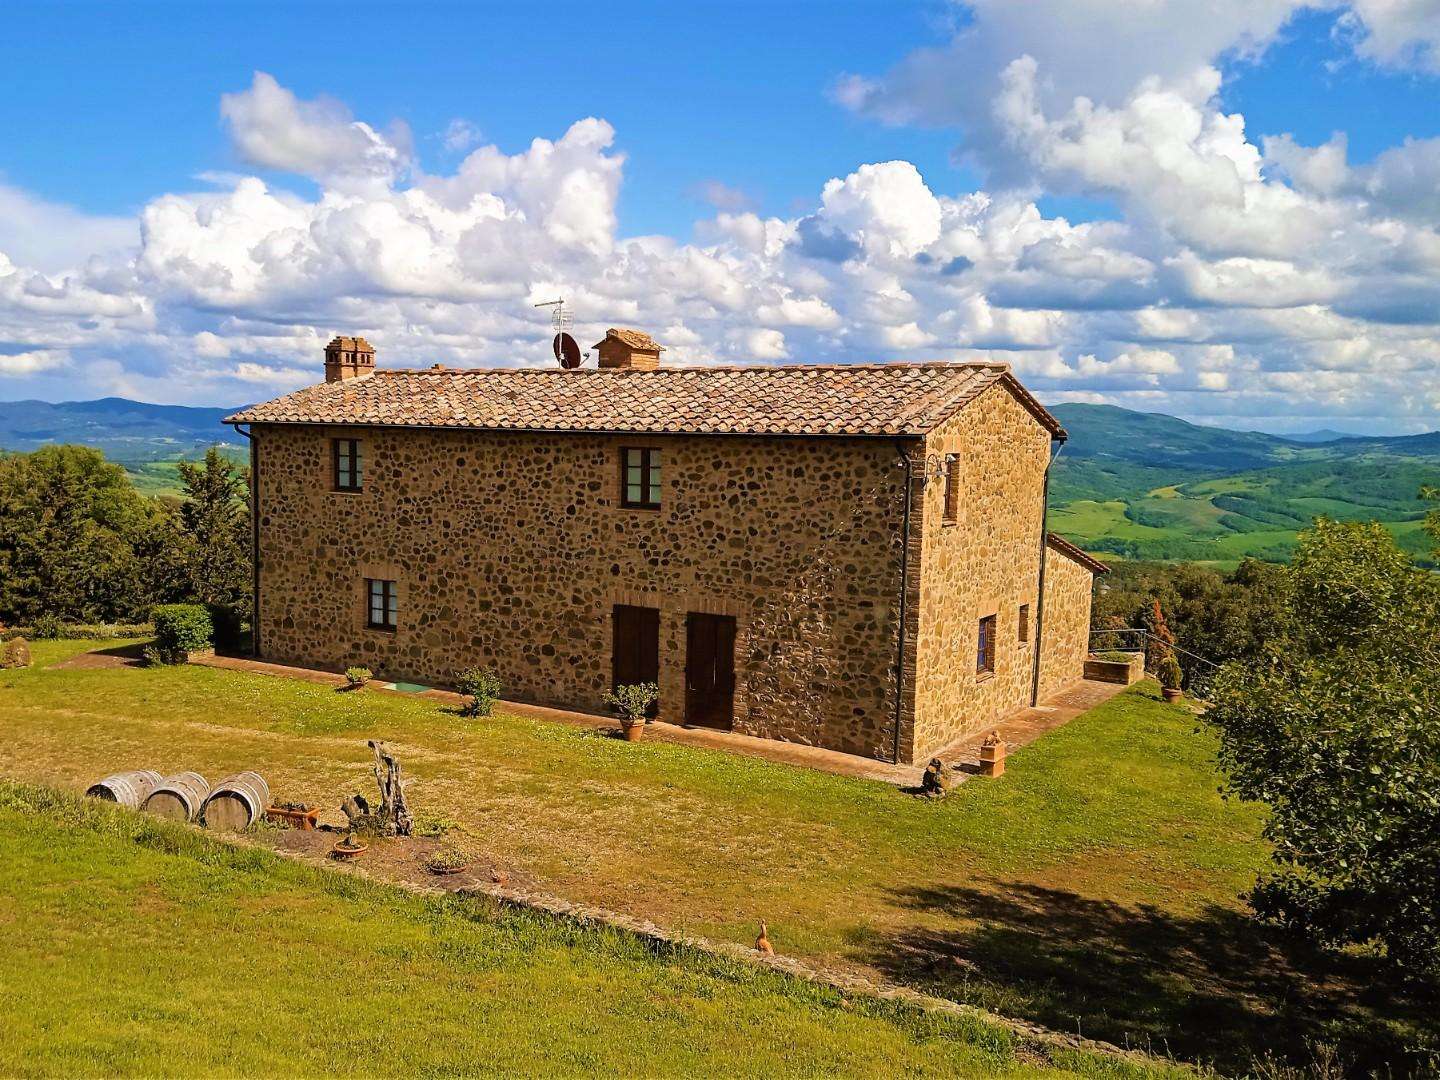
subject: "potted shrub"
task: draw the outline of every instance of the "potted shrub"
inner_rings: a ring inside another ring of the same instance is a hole
[[[501,693],[501,685],[497,674],[489,668],[470,668],[460,673],[455,686],[459,693],[470,700],[462,707],[462,714],[469,716],[490,716],[494,703]]]
[[[346,669],[344,673],[347,683],[347,688],[351,690],[358,690],[363,688],[373,676],[373,672],[365,666],[351,666]]]
[[[436,876],[448,876],[458,874],[467,869],[470,863],[470,857],[458,848],[453,846],[446,846],[437,849],[424,859],[424,867]]]
[[[637,684],[616,686],[605,698],[620,713],[623,733],[626,741],[637,741],[643,733],[649,712],[658,699],[658,686],[654,683]]]
[[[332,856],[341,861],[351,861],[367,850],[368,846],[360,843],[356,838],[353,829],[346,836],[332,847]]]
[[[1183,677],[1183,673],[1178,662],[1173,653],[1167,653],[1159,663],[1156,674],[1162,688],[1162,694],[1165,701],[1174,703],[1182,697],[1181,685]]]

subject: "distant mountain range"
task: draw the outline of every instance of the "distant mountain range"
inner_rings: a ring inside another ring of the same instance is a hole
[[[128,464],[200,455],[213,444],[244,446],[244,439],[219,421],[237,409],[157,405],[113,397],[89,401],[50,403],[38,401],[0,402],[0,450],[30,451],[51,443],[75,443],[99,448],[111,459]]]
[[[1100,405],[1064,404],[1052,408],[1072,436],[1057,461],[1052,482],[1052,526],[1089,550],[1123,557],[1232,563],[1247,555],[1284,560],[1293,549],[1295,534],[1321,513],[1338,519],[1381,520],[1418,559],[1431,560],[1431,545],[1420,524],[1427,506],[1416,498],[1421,484],[1440,484],[1440,434],[1367,438],[1322,431],[1291,438],[1195,425],[1169,416]],[[131,470],[142,490],[161,494],[176,489],[175,460],[197,457],[215,443],[240,457],[245,440],[219,421],[235,409],[152,405],[114,397],[82,403],[0,402],[0,450],[27,451],[49,443],[72,442],[96,447]]]

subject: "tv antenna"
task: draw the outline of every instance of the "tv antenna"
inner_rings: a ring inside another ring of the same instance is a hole
[[[573,324],[573,313],[566,308],[566,302],[562,297],[555,300],[533,304],[535,308],[547,307],[552,308],[551,316],[552,328],[556,331],[552,343],[552,350],[557,361],[566,369],[573,369],[579,366],[582,359],[578,345],[569,331]]]

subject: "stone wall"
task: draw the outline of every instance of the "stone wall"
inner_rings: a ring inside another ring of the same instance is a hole
[[[600,713],[611,678],[611,609],[621,603],[660,609],[661,717],[679,721],[684,706],[685,612],[729,614],[737,617],[735,730],[888,759],[892,754],[903,472],[891,440],[722,437],[630,437],[256,425],[261,520],[259,625],[262,656],[278,662],[338,670],[361,663],[382,677],[444,686],[472,664],[494,667],[509,698]],[[619,448],[628,444],[662,449],[662,509],[636,510],[619,507]],[[362,439],[365,483],[359,493],[332,492],[330,439]],[[396,580],[400,623],[394,632],[366,628],[364,579]],[[919,568],[912,563],[912,595],[918,595]],[[913,685],[902,722],[909,726]],[[985,508],[1003,498],[986,494]]]
[[[917,668],[915,757],[921,760],[958,738],[982,729],[1006,714],[1030,704],[1033,682],[1035,610],[1038,597],[1043,487],[1052,436],[1006,387],[997,384],[925,438],[928,481],[923,502],[923,547]],[[996,615],[995,673],[977,673],[979,619]],[[945,457],[958,454],[959,498],[954,522],[945,521]],[[1029,641],[1019,641],[1020,605],[1028,605]]]
[[[1088,648],[1094,575],[1089,568],[1080,564],[1052,546],[1047,551],[1046,582],[1040,688],[1041,698],[1051,695],[1082,678]]]

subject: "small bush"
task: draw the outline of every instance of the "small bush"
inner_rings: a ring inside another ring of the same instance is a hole
[[[155,646],[161,650],[185,653],[203,650],[212,646],[214,627],[210,614],[203,604],[171,604],[156,606],[152,612],[152,621],[155,627]]]
[[[447,846],[438,849],[425,858],[424,863],[425,867],[434,873],[443,873],[454,872],[464,869],[471,861],[469,856],[458,848],[451,846]]]
[[[39,615],[35,620],[31,628],[31,636],[38,640],[55,640],[60,638],[62,633],[62,627],[58,618],[49,614]]]
[[[457,679],[456,686],[459,693],[470,699],[463,709],[464,715],[475,716],[489,716],[501,692],[501,684],[497,674],[493,670],[486,668],[473,668],[462,671]]]
[[[347,667],[344,673],[348,686],[355,689],[363,688],[373,676],[373,672],[368,667],[360,666]]]
[[[1162,687],[1171,690],[1177,690],[1181,688],[1183,673],[1178,662],[1173,653],[1167,653],[1160,661],[1157,668],[1156,675]]]
[[[619,685],[606,695],[606,702],[615,707],[630,724],[644,722],[651,708],[658,699],[658,686],[654,682],[629,685]]]

